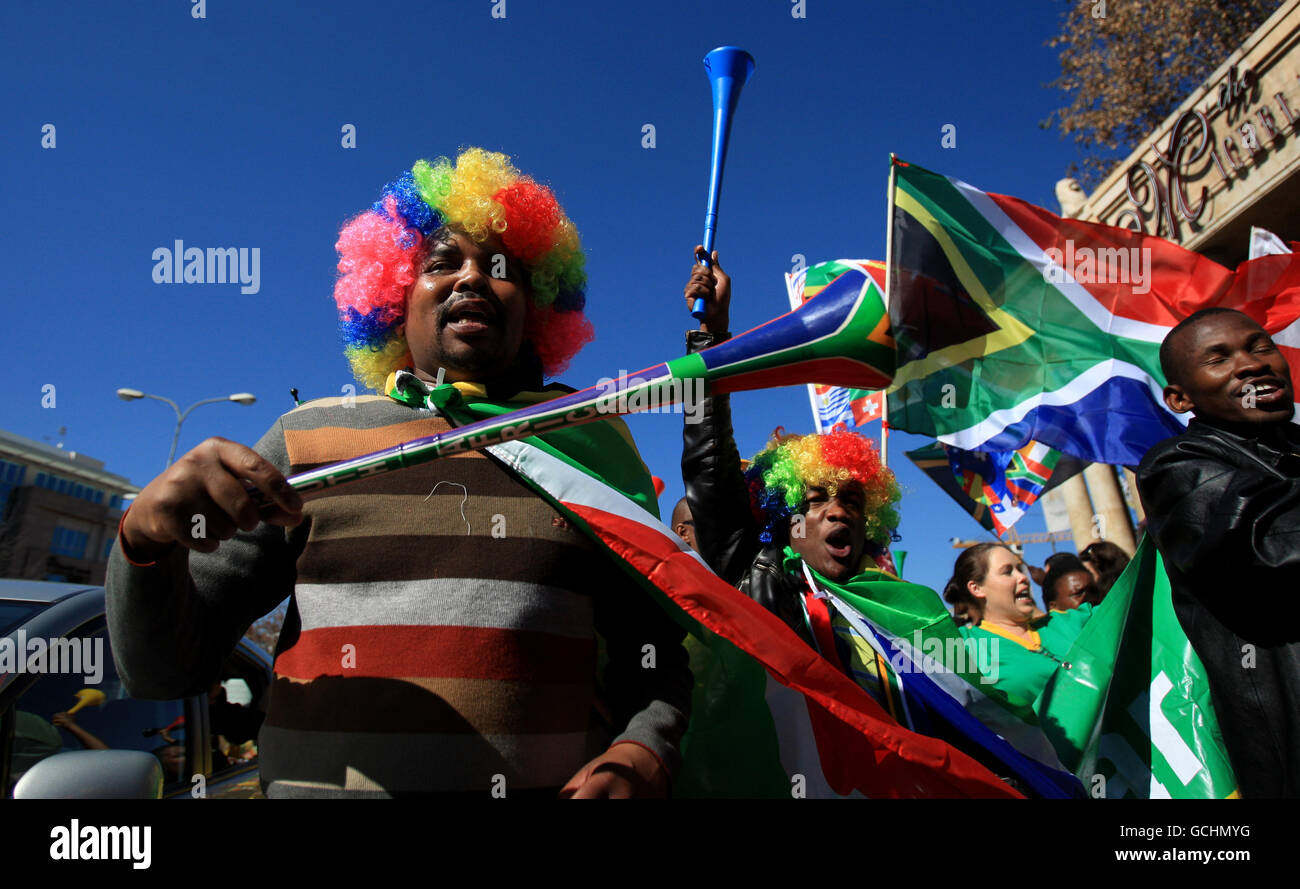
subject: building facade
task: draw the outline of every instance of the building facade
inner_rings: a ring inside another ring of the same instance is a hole
[[[139,489],[122,476],[105,471],[103,461],[0,430],[0,577],[103,584],[107,561],[121,515]]]

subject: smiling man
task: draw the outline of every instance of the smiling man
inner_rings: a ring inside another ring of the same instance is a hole
[[[480,244],[466,234],[450,227],[437,230],[431,237],[432,247],[408,299],[406,334],[415,368],[445,367],[449,383],[467,380],[500,382],[504,376],[521,385],[532,383],[537,369],[529,365],[529,353],[521,353],[528,296],[521,262],[508,252],[497,236],[487,237]]]
[[[1226,309],[1206,309],[1189,316],[1168,334],[1159,352],[1167,382],[1163,397],[1172,411],[1194,414],[1185,433],[1151,448],[1142,461],[1137,479],[1151,534],[1164,560],[1179,621],[1207,670],[1214,706],[1243,797],[1300,796],[1300,625],[1289,597],[1300,587],[1300,431],[1291,422],[1295,403],[1289,366],[1266,330],[1243,313]]]
[[[801,599],[806,587],[800,561],[834,583],[846,582],[868,567],[877,567],[873,557],[883,552],[898,521],[894,508],[901,494],[891,471],[882,465],[872,444],[860,435],[844,431],[821,435],[785,435],[779,430],[743,470],[733,436],[728,395],[706,398],[697,423],[685,423],[682,471],[690,512],[694,516],[697,550],[714,571],[776,615],[811,644],[812,640]],[[718,264],[716,251],[711,269],[697,263],[684,293],[689,306],[697,297],[705,300],[706,314],[698,330],[687,333],[687,349],[693,352],[728,339],[730,279]]]
[[[469,148],[455,161],[422,162],[385,188],[380,200],[342,226],[335,297],[345,351],[356,380],[379,394],[316,399],[288,412],[251,449],[220,438],[203,442],[145,488],[124,517],[107,578],[109,623],[121,675],[133,695],[166,699],[191,694],[207,685],[249,623],[288,597],[291,602],[276,650],[275,679],[259,743],[263,784],[269,797],[381,797],[439,793],[483,798],[663,796],[677,765],[692,690],[681,628],[578,528],[496,457],[477,450],[329,489],[305,504],[285,483],[285,476],[395,445],[573,390],[545,385],[592,336],[583,311],[583,258],[576,231],[549,190],[520,174],[505,155]],[[621,419],[587,426],[606,456],[629,472],[629,499],[653,507],[653,485]],[[241,482],[250,479],[277,507],[261,516]],[[546,443],[578,462],[574,438],[556,432]],[[195,516],[204,517],[205,535],[193,534]]]

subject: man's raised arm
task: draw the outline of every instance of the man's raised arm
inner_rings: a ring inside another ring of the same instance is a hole
[[[170,699],[203,692],[248,626],[294,592],[295,552],[302,542],[291,543],[286,529],[301,522],[301,498],[283,481],[289,465],[279,421],[252,449],[217,437],[204,441],[146,486],[124,516],[117,541],[110,556],[106,584],[108,623],[115,661],[128,692],[140,698]],[[262,516],[240,480],[250,480],[275,503],[274,511]]]
[[[682,470],[685,493],[695,524],[695,536],[699,554],[715,572],[729,583],[735,584],[752,563],[760,547],[738,452],[735,444],[728,395],[706,397],[694,414],[687,414],[683,430]],[[715,250],[711,269],[697,263],[684,293],[689,305],[698,297],[705,299],[706,313],[699,330],[687,333],[688,352],[695,352],[728,339],[730,279],[721,268]]]

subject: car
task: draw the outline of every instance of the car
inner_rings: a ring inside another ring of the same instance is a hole
[[[5,797],[71,797],[252,798],[261,797],[256,740],[272,679],[271,656],[248,640],[242,638],[205,694],[169,701],[148,701],[129,696],[117,675],[107,629],[104,587],[77,584],[0,579],[0,785]]]

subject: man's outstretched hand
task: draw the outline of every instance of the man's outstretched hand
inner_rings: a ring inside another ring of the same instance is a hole
[[[302,500],[275,466],[249,447],[213,436],[184,455],[142,490],[126,513],[122,526],[122,544],[133,560],[155,560],[178,545],[204,553],[215,551],[222,540],[232,538],[238,530],[251,531],[262,521],[291,528],[302,520]],[[274,506],[263,514],[244,487],[244,478],[253,483]]]
[[[700,330],[715,334],[728,334],[730,291],[731,282],[729,277],[721,268],[718,261],[718,251],[713,251],[710,268],[704,265],[698,260],[705,255],[703,246],[698,244],[695,250],[697,261],[692,267],[690,280],[684,289],[688,310],[692,308],[697,297],[704,299],[706,315],[700,322]]]
[[[668,791],[668,776],[658,758],[636,743],[624,742],[615,745],[585,766],[565,785],[560,794],[561,799],[587,799],[666,798]]]

